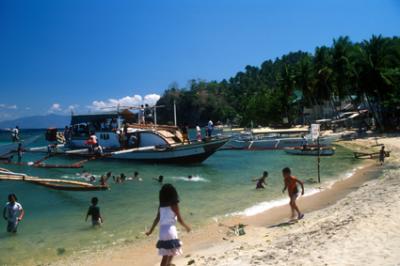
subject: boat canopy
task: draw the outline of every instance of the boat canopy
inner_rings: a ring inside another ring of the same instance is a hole
[[[95,122],[104,121],[108,119],[116,119],[120,116],[119,115],[116,111],[115,113],[107,113],[97,114],[77,115],[73,115],[71,118],[71,125],[79,124],[82,123],[91,123]]]

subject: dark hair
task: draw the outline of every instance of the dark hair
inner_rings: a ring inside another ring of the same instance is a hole
[[[14,198],[16,202],[17,200],[17,198],[15,194],[13,193],[12,193],[8,195],[8,200],[9,202],[13,199],[11,198]]]
[[[139,175],[139,174],[136,170],[134,173],[135,176]]]
[[[97,197],[93,197],[91,200],[91,202],[93,205],[97,205],[98,201],[98,198]]]
[[[165,207],[173,205],[179,203],[179,197],[177,192],[174,186],[170,184],[164,184],[161,189],[159,193],[159,197],[160,207]]]
[[[282,173],[292,174],[291,173],[291,169],[288,167],[286,167],[282,169]]]

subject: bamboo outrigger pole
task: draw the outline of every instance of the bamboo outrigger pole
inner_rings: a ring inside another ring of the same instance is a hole
[[[105,185],[94,185],[89,183],[78,181],[67,180],[59,179],[50,179],[44,178],[34,177],[19,173],[15,173],[11,172],[6,169],[0,169],[0,180],[9,181],[21,181],[43,186],[53,189],[59,190],[74,191],[90,191],[107,190],[110,188]]]

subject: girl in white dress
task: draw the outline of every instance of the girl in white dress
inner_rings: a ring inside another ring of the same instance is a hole
[[[154,221],[150,230],[145,235],[150,235],[156,227],[159,222],[160,224],[159,239],[156,246],[159,251],[159,255],[162,256],[161,266],[166,266],[170,265],[172,260],[174,256],[182,254],[181,248],[182,244],[178,237],[176,226],[176,220],[190,233],[190,228],[183,220],[180,214],[179,209],[179,199],[178,194],[175,188],[170,184],[166,184],[162,186],[159,194],[159,198],[160,204],[158,210],[157,215]]]

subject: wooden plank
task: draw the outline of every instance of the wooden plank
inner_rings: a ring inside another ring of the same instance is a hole
[[[155,146],[147,146],[145,147],[135,148],[123,150],[112,152],[110,153],[113,155],[123,154],[137,151],[141,151],[154,150],[155,148]]]

